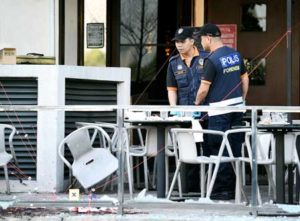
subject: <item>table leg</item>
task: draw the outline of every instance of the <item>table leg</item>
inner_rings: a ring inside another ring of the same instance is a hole
[[[293,197],[294,181],[293,170],[293,166],[294,165],[290,164],[288,166],[288,202],[289,204],[293,204]]]
[[[300,203],[299,199],[300,199],[299,195],[300,193],[300,180],[299,171],[297,167],[296,170],[296,188],[295,193],[296,191],[295,195],[295,199],[296,203],[300,204],[298,203]]]
[[[188,175],[187,164],[183,163],[182,164],[180,170],[181,181],[182,191],[183,194],[188,194],[189,190],[188,192],[188,186],[187,182],[188,178],[187,173]]]
[[[157,159],[157,197],[160,198],[165,198],[165,149],[164,151],[165,143],[165,128],[162,126],[157,126],[157,134],[158,132],[157,141],[157,146],[158,150]]]
[[[276,144],[276,203],[285,203],[285,196],[284,169],[284,133],[280,132],[275,132]]]

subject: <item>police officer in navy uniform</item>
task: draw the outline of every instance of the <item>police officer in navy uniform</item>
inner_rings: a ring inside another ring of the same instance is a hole
[[[197,92],[199,88],[201,80],[200,79],[203,73],[203,69],[204,59],[208,54],[206,51],[200,50],[194,45],[195,41],[193,38],[194,28],[190,27],[182,27],[177,30],[173,39],[171,40],[175,41],[176,48],[179,53],[176,55],[170,58],[168,67],[167,76],[166,83],[167,81],[168,99],[170,105],[194,105],[194,100],[195,102]],[[195,165],[186,165],[188,179],[188,192],[199,192],[200,185],[199,184],[199,167]],[[200,111],[199,114],[194,115],[195,118],[199,118]],[[183,187],[184,193],[185,191]]]
[[[196,97],[195,104],[198,105],[205,99],[209,105],[222,106],[233,106],[243,105],[248,91],[249,82],[248,75],[243,62],[243,59],[239,53],[233,49],[222,44],[220,29],[216,25],[208,23],[203,26],[200,31],[201,41],[204,50],[209,51],[210,53],[204,62],[204,73],[201,78],[201,84]],[[235,175],[231,165],[222,163],[220,167],[211,197],[213,199],[228,200],[234,198],[235,182]],[[209,114],[208,129],[224,131],[230,129],[234,126],[242,125],[242,119],[243,113],[237,112],[213,112]],[[233,153],[237,158],[241,153],[241,146],[243,139],[243,134],[235,134],[230,137],[230,142]],[[208,136],[208,148],[212,155],[218,154],[221,140],[217,140],[212,136]]]
[[[193,38],[194,29],[191,27],[183,27],[176,30],[175,37],[171,40],[175,41],[176,49],[180,52],[176,55],[170,58],[169,63],[167,74],[167,81],[168,99],[170,105],[194,105],[195,98],[200,85],[200,78],[203,73],[203,69],[204,59],[208,53],[199,50],[194,46],[195,41]]]

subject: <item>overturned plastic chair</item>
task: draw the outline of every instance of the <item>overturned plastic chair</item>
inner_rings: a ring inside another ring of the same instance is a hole
[[[104,122],[97,122],[93,123],[89,122],[76,122],[75,124],[77,128],[79,128],[85,126],[92,125],[100,127],[106,131],[110,136],[111,142],[111,151],[113,152],[117,152],[118,130],[117,124]],[[103,134],[99,138],[100,145],[104,146],[102,147],[107,147],[107,142]],[[91,139],[92,141],[93,142],[99,134],[95,131]],[[109,130],[111,131],[108,131]],[[109,133],[110,132],[112,133]]]
[[[97,126],[93,125],[89,125],[80,128],[74,131],[61,141],[58,152],[60,157],[63,161],[69,168],[74,176],[82,186],[86,189],[98,183],[117,170],[118,166],[118,161],[116,157],[111,153],[111,142],[110,138],[106,132],[101,128]],[[96,148],[93,147],[93,143],[90,137],[89,130],[93,130],[99,133],[99,135],[105,137],[106,141],[108,145],[104,147]],[[64,156],[64,151],[65,145],[67,145],[74,159],[72,165]]]
[[[7,165],[13,158],[17,167],[17,162],[15,152],[13,146],[13,138],[16,132],[16,130],[13,126],[5,124],[0,124],[0,166],[4,168],[4,171],[6,183],[6,193],[9,194],[10,194],[10,189],[8,172]],[[8,141],[11,154],[7,153],[6,149],[5,140],[5,130],[7,130],[7,129],[11,131],[9,137]]]

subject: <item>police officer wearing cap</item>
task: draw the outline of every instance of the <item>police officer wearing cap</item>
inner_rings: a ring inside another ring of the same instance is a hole
[[[179,53],[176,55],[170,58],[168,67],[167,76],[166,83],[167,81],[168,99],[170,105],[194,105],[195,98],[200,85],[200,79],[203,73],[203,69],[204,59],[208,54],[206,51],[200,50],[194,45],[195,41],[193,38],[194,28],[190,27],[182,27],[177,30],[173,39],[172,39],[175,43],[176,48]],[[188,184],[187,182],[188,190],[183,188],[183,192],[199,192],[200,188],[199,181],[199,169],[198,165],[186,165],[187,175],[186,173]],[[200,112],[194,112],[193,115],[194,118],[200,118]]]
[[[220,30],[216,25],[208,23],[203,26],[200,31],[201,41],[204,50],[209,51],[210,53],[204,62],[204,73],[201,78],[201,84],[196,97],[195,104],[198,105],[205,100],[209,105],[220,106],[236,106],[243,105],[248,91],[249,80],[248,75],[241,56],[237,51],[229,47],[223,45],[221,38],[221,34]],[[231,165],[222,163],[220,167],[211,197],[213,199],[228,200],[234,198],[235,182],[235,175]],[[234,126],[242,125],[242,121],[243,113],[237,112],[218,112],[209,112],[208,129],[224,131],[230,129]],[[241,146],[243,139],[243,134],[233,134],[230,138],[230,142],[233,153],[237,158],[241,153]],[[216,139],[216,137],[209,136],[207,143],[209,150],[213,156],[214,155],[218,154],[221,141]]]
[[[167,76],[166,83],[167,81],[168,99],[170,105],[194,105],[195,98],[200,85],[200,78],[203,73],[203,69],[204,59],[208,53],[198,50],[194,45],[195,41],[193,38],[193,33],[194,29],[191,27],[182,27],[177,30],[173,39],[171,40],[175,41],[176,49],[180,52],[176,55],[170,58],[167,72]]]

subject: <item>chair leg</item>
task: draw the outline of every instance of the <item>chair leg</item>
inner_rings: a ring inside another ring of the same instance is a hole
[[[5,165],[3,166],[4,170],[5,177],[6,183],[6,189],[7,189],[6,193],[9,194],[10,194],[10,188],[9,181],[8,172],[7,165]]]
[[[295,189],[296,195],[296,203],[298,203],[299,205],[300,201],[300,193],[299,195],[300,191],[300,179],[299,170],[296,166],[295,176],[296,182],[296,191]]]
[[[209,198],[212,192],[213,186],[214,186],[214,182],[215,182],[219,167],[219,164],[221,163],[216,163],[215,166],[211,180],[210,180],[208,189],[207,193],[207,197]]]
[[[209,163],[209,166],[207,176],[206,187],[207,185],[206,189],[207,187],[206,191],[206,194],[208,193],[209,185],[211,181],[212,171],[213,164],[211,163]],[[207,195],[205,196],[208,197]]]
[[[179,176],[177,176],[178,187],[179,197],[182,198],[182,189],[181,176],[179,172]],[[178,164],[178,160],[175,156],[175,165],[177,169]]]
[[[258,182],[257,184],[257,196],[258,204],[261,205],[262,205],[262,201],[259,187]]]
[[[70,185],[72,185],[72,180],[73,174],[72,176],[72,171],[69,167],[69,181]],[[71,187],[72,186],[70,186],[70,187]]]
[[[154,160],[153,169],[152,180],[151,184],[153,188],[156,188],[156,179],[157,165],[157,159],[155,156]]]
[[[109,184],[109,180],[111,180],[112,176],[111,175],[107,177],[106,176],[105,182],[102,188],[102,192],[104,192],[105,191],[108,184]],[[111,185],[111,184],[110,183],[110,185]]]
[[[180,163],[179,161],[174,175],[169,191],[169,192],[167,196],[167,200],[168,198],[169,200],[174,187],[176,179],[179,173],[181,165],[181,161]]]
[[[168,193],[169,183],[169,158],[167,155],[165,158],[165,185],[166,193]]]
[[[148,167],[147,158],[145,155],[143,158],[144,172],[144,177],[145,187],[147,191],[149,190],[148,177]]]
[[[242,185],[245,186],[246,184],[246,171],[245,162],[241,162],[242,169],[241,170]]]
[[[127,176],[129,189],[130,199],[134,198],[133,197],[133,177],[132,164],[132,160],[131,162],[132,158],[128,155],[130,154],[126,153],[126,164]]]
[[[237,161],[235,161],[235,167],[236,179],[235,196],[235,203],[241,203],[241,194],[242,188],[241,173],[240,169],[241,169],[240,163],[237,159]]]
[[[244,198],[247,203],[249,202],[248,198],[244,190],[243,173],[246,171],[243,171],[243,167],[245,167],[245,162],[243,162],[237,161],[237,170],[236,170],[239,175],[235,175],[238,177],[236,178],[239,182],[238,184],[240,189],[240,193],[242,194]],[[239,196],[238,197],[240,197],[240,202],[241,200],[241,196]],[[236,195],[236,200],[237,198],[237,197]]]
[[[259,187],[258,183],[258,179],[257,181],[256,184],[257,188],[256,186],[257,192],[257,200],[259,205],[262,205],[262,201]],[[252,163],[250,162],[251,171],[253,168],[252,167]],[[275,176],[274,179],[276,179]]]
[[[273,193],[274,200],[276,196],[275,197],[276,188],[275,183],[273,179],[271,166],[265,166],[266,171],[268,178],[268,182],[269,184],[267,185],[271,186],[268,188],[271,189],[272,189]],[[270,190],[269,191],[269,196],[270,194]]]
[[[136,162],[133,162],[137,164],[135,165],[139,165],[139,166],[136,167],[136,175],[137,173],[136,177],[137,187],[140,188],[141,188],[140,173],[139,157],[134,158],[136,159]],[[133,185],[134,183],[134,176],[133,178]]]
[[[205,164],[202,163],[200,166],[200,180],[201,178],[200,182],[201,198],[204,198],[205,196]]]
[[[114,189],[115,184],[116,186],[116,181],[114,179],[114,174],[115,174],[114,172],[111,176],[110,174],[110,180],[109,185],[110,183],[110,187],[111,193]]]

